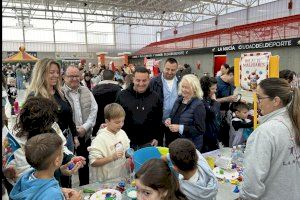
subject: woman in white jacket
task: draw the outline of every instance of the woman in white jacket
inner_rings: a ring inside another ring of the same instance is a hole
[[[275,200],[279,199],[300,200],[300,192],[299,188],[300,184],[300,114],[300,93],[298,88],[291,88],[286,80],[278,78],[271,78],[261,81],[257,89],[257,95],[258,103],[262,116],[259,120],[260,124],[258,128],[252,133],[248,139],[246,147],[244,165],[244,182],[241,189],[240,195],[241,199],[271,199]]]

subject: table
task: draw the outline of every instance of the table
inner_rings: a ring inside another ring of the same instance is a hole
[[[216,199],[219,200],[233,200],[238,198],[240,194],[232,192],[236,186],[229,183],[223,183],[219,182],[219,187]],[[115,188],[122,179],[123,178],[118,178],[116,179],[110,180],[103,182],[97,182],[87,185],[82,186],[75,189],[81,190],[86,189],[91,189],[97,191],[101,190],[99,189],[111,188]],[[216,157],[220,154],[219,150],[214,150],[216,151],[213,151],[202,154],[205,157],[209,156],[212,157]],[[90,194],[84,194],[84,199],[90,199],[88,198],[92,195]],[[123,193],[123,199],[121,200],[128,200],[130,199],[126,197],[125,193]]]

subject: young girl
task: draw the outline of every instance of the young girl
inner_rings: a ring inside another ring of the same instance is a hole
[[[151,159],[145,163],[135,175],[136,180],[137,194],[137,199],[140,200],[187,200],[186,196],[180,191],[178,181],[166,162],[160,159]]]

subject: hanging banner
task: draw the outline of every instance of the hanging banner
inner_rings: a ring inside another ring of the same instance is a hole
[[[240,70],[240,84],[242,89],[249,91],[254,91],[257,87],[261,80],[268,78],[269,74],[269,68],[271,52],[258,52],[254,53],[244,53],[241,55],[240,64],[239,62]]]

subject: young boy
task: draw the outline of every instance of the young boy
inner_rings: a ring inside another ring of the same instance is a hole
[[[229,147],[231,147],[243,144],[247,139],[253,130],[252,127],[253,127],[253,123],[251,120],[247,119],[249,111],[248,105],[242,102],[236,102],[231,105],[231,110],[233,113],[233,119],[232,117],[231,124],[229,134]]]
[[[174,170],[179,173],[179,182],[181,190],[187,197],[190,200],[211,200],[215,199],[218,191],[217,179],[214,175],[206,160],[205,159],[196,148],[194,143],[187,139],[179,138],[170,143],[169,148],[169,155],[167,155],[167,159],[172,162]]]
[[[124,169],[124,165],[126,161],[125,156],[125,152],[130,146],[130,141],[125,132],[120,129],[124,126],[125,113],[124,109],[120,105],[116,103],[106,105],[104,109],[104,114],[105,122],[107,126],[106,128],[100,129],[96,137],[92,142],[91,146],[88,148],[89,152],[89,157],[91,166],[97,168],[96,171],[97,181],[104,181],[110,179],[117,178],[121,176]]]
[[[60,167],[62,163],[63,155],[63,146],[62,139],[56,134],[50,133],[46,133],[35,136],[31,138],[26,142],[25,149],[26,160],[34,169],[31,170],[23,175],[17,182],[13,188],[10,194],[10,198],[13,200],[31,200],[50,199],[63,200],[64,197],[58,182],[54,177],[54,171]]]

